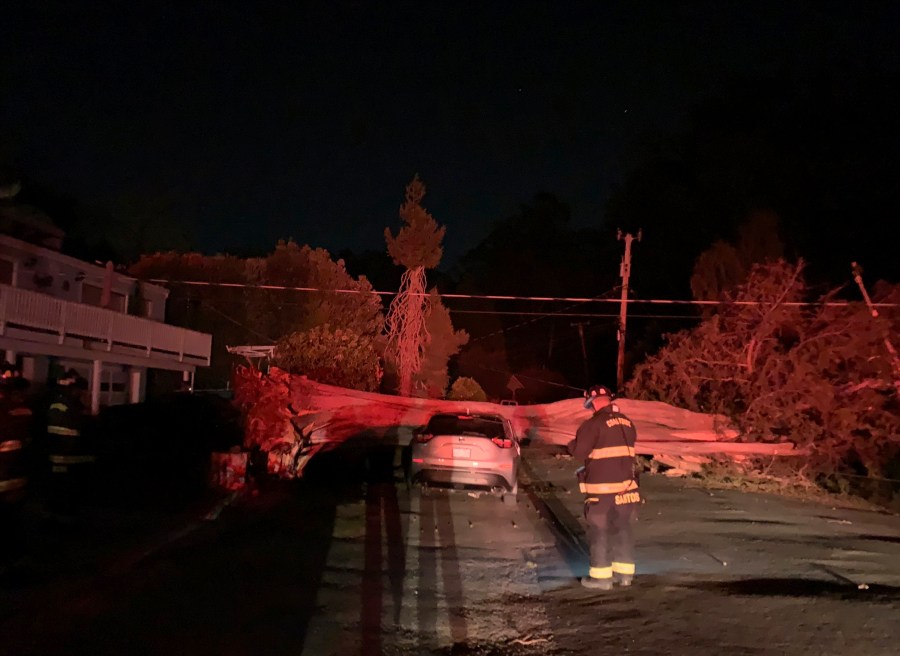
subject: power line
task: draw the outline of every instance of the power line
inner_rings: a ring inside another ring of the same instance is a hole
[[[543,312],[537,311],[493,310],[447,309],[452,314],[512,316],[559,317],[564,318],[596,318],[601,319],[618,317],[618,314],[606,313],[547,311]],[[651,319],[689,319],[700,320],[704,317],[698,315],[676,314],[630,314],[629,317]],[[279,302],[277,307],[303,307],[305,303],[295,302]],[[243,303],[243,300],[217,299],[217,304],[227,303],[236,304]],[[185,303],[191,303],[190,299],[179,299]]]
[[[614,318],[620,315],[609,313],[603,313],[551,311],[484,310],[460,309],[447,308],[450,313],[455,314],[489,315],[508,316],[527,316],[573,318]],[[629,314],[629,317],[651,319],[689,319],[700,320],[704,317],[698,315],[676,314]],[[307,304],[300,302],[277,302],[278,307],[303,307]],[[238,299],[217,299],[216,304],[242,304],[246,301]],[[182,298],[177,300],[184,303],[191,303],[192,299]],[[207,301],[203,301],[204,305],[209,305]]]
[[[152,279],[147,282],[159,284],[202,286],[280,291],[315,292],[341,294],[363,294],[385,296],[394,296],[399,292],[391,291],[344,289],[333,289],[310,287],[200,281],[184,281],[165,279]],[[617,298],[597,297],[533,296],[523,295],[501,295],[441,293],[441,299],[477,299],[484,300],[564,302],[585,303],[593,302],[618,303],[624,302]],[[625,299],[624,303],[633,304],[681,305],[714,306],[733,305],[744,306],[762,306],[770,304],[762,301],[711,300],[677,299]],[[778,305],[789,307],[845,307],[858,303],[851,301],[827,301],[825,302],[782,302]],[[872,303],[875,308],[900,308],[900,303],[882,303]],[[429,296],[428,292],[416,295]]]
[[[583,388],[547,380],[523,374],[517,373],[514,374],[505,370],[500,370],[482,365],[476,364],[474,366],[480,369],[506,375],[514,375],[518,378],[527,380],[531,380],[543,383],[549,385],[583,392]]]
[[[502,328],[498,330],[476,338],[472,340],[472,343],[492,337],[499,334],[504,334],[508,332],[534,323],[548,316],[553,316],[557,313],[550,313],[522,322],[506,328]],[[615,287],[610,290],[594,297],[595,300],[600,300],[606,297],[617,289],[617,287]],[[560,312],[566,311],[578,305],[578,303],[561,308]]]
[[[472,314],[534,316],[547,317],[601,318],[617,318],[620,314],[614,313],[580,313],[546,312],[512,311],[490,310],[461,310],[449,309],[449,312],[456,314]],[[629,318],[666,319],[693,319],[700,320],[703,318],[698,315],[675,315],[653,314],[629,314]]]
[[[219,310],[208,302],[203,300],[201,303],[219,315],[238,326],[244,329],[255,336],[260,337],[274,345],[275,341],[269,337],[244,324],[225,313]]]

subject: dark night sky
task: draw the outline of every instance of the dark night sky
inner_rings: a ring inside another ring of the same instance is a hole
[[[207,251],[245,244],[265,249],[284,236],[332,250],[384,248],[383,227],[398,225],[397,211],[405,184],[418,171],[430,189],[425,205],[447,229],[447,253],[451,259],[477,243],[493,220],[504,217],[538,191],[551,191],[571,203],[577,225],[599,223],[611,184],[622,177],[629,152],[648,132],[676,130],[689,108],[720,85],[743,76],[774,76],[798,82],[835,60],[891,69],[897,68],[897,20],[890,4],[812,2],[717,2],[605,3],[532,2],[446,3],[437,7],[374,2],[280,3],[242,2],[117,3],[121,9],[91,9],[79,2],[21,2],[18,10],[5,3],[0,30],[0,156],[45,186],[100,206],[127,192],[171,197],[175,215],[193,230],[198,246]]]

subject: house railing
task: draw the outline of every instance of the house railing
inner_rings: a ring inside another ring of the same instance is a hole
[[[60,345],[70,338],[78,338],[101,343],[110,351],[117,346],[138,349],[147,357],[163,356],[170,360],[177,356],[178,361],[204,365],[209,365],[211,348],[211,335],[89,305],[61,300],[44,294],[0,284],[0,335],[5,335],[11,327],[27,329],[56,336]]]

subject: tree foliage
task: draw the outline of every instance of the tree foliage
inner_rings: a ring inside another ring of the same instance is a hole
[[[411,269],[421,268],[433,269],[439,264],[443,253],[442,244],[446,228],[439,225],[421,204],[427,188],[416,175],[406,188],[405,202],[400,206],[399,215],[405,225],[401,228],[396,237],[392,235],[390,228],[384,230],[388,251],[395,264]]]
[[[468,342],[469,336],[464,330],[454,330],[449,311],[443,304],[436,289],[432,289],[427,299],[425,314],[425,329],[430,338],[428,347],[424,354],[420,369],[414,377],[414,387],[421,390],[429,398],[443,398],[449,382],[448,361]]]
[[[291,421],[291,398],[289,377],[283,372],[272,368],[268,374],[263,374],[254,367],[240,366],[235,369],[233,377],[234,403],[241,410],[245,424],[245,434],[244,447],[269,451],[281,445],[290,445],[295,441]]]
[[[280,339],[276,347],[274,362],[276,366],[293,374],[305,375],[318,382],[366,391],[377,391],[383,374],[374,336],[358,334],[351,329],[332,329],[327,323],[304,331],[295,332]]]
[[[777,260],[784,255],[784,246],[778,235],[778,217],[773,211],[756,211],[740,226],[736,246],[721,240],[714,242],[710,248],[700,254],[695,262],[691,282],[691,290],[695,299],[702,300],[718,300],[722,295],[744,281],[753,265]]]
[[[414,378],[420,371],[425,350],[430,340],[427,328],[425,312],[426,269],[436,267],[442,255],[441,244],[445,231],[420,204],[425,192],[424,185],[416,175],[406,189],[406,199],[400,210],[400,216],[405,225],[394,238],[389,228],[384,229],[388,250],[395,263],[406,268],[402,276],[400,288],[390,307],[386,321],[388,337],[386,358],[392,361],[398,373],[399,381],[399,394],[409,396],[413,393]]]
[[[169,290],[166,306],[166,322],[213,335],[211,366],[197,369],[195,384],[197,388],[224,387],[230,379],[232,356],[227,353],[226,346],[253,343],[267,343],[267,338],[254,328],[245,311],[247,290],[216,285],[205,286],[171,283],[164,283]],[[244,260],[230,256],[207,256],[197,253],[182,253],[168,252],[142,256],[129,270],[129,274],[143,280],[194,281],[203,282],[244,284],[246,280]]]
[[[464,401],[486,401],[487,397],[484,391],[475,379],[467,377],[460,377],[455,380],[449,392],[448,397],[451,400]]]
[[[298,244],[290,241],[279,241],[273,253],[266,257],[246,260],[247,279],[250,284],[265,286],[305,287],[311,290],[346,290],[342,292],[320,291],[257,290],[248,297],[248,312],[258,331],[276,340],[285,335],[327,323],[373,337],[381,331],[383,325],[382,304],[368,280],[363,275],[357,280],[347,273],[343,260],[334,261],[327,250]]]
[[[208,256],[197,253],[159,253],[143,256],[128,272],[142,280],[161,279],[172,281],[166,284],[170,291],[167,307],[168,321],[174,324],[213,334],[213,355],[211,368],[198,371],[199,385],[225,385],[233,360],[224,347],[242,344],[273,344],[282,337],[324,324],[374,339],[382,331],[383,319],[381,302],[363,275],[357,280],[348,274],[341,260],[333,261],[327,251],[298,245],[292,242],[279,242],[274,252],[266,258],[244,259],[225,255]],[[349,293],[313,291],[267,290],[264,285],[310,288],[314,290],[349,290]],[[249,287],[187,285],[177,281],[195,281],[217,283],[235,283]]]
[[[827,305],[818,301],[834,301],[834,291],[810,304],[811,293],[803,278],[803,263],[793,265],[783,261],[753,267],[746,282],[727,294],[717,313],[695,328],[668,336],[668,343],[657,355],[637,367],[627,390],[635,397],[660,400],[693,410],[726,414],[733,418],[748,439],[768,441],[792,441],[811,453],[803,463],[811,475],[839,471],[880,476],[897,457],[900,446],[900,402],[884,337],[900,330],[900,316],[872,318],[863,304]],[[882,298],[900,298],[900,288],[881,289]]]
[[[742,282],[746,278],[747,270],[742,263],[737,249],[725,241],[717,240],[710,248],[700,254],[696,261],[691,279],[691,290],[694,298],[698,300],[718,300],[723,294]]]

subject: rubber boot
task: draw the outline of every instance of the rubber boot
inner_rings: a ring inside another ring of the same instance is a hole
[[[597,590],[602,590],[607,591],[613,589],[613,584],[612,579],[602,579],[590,577],[581,577],[581,584],[583,587]]]

